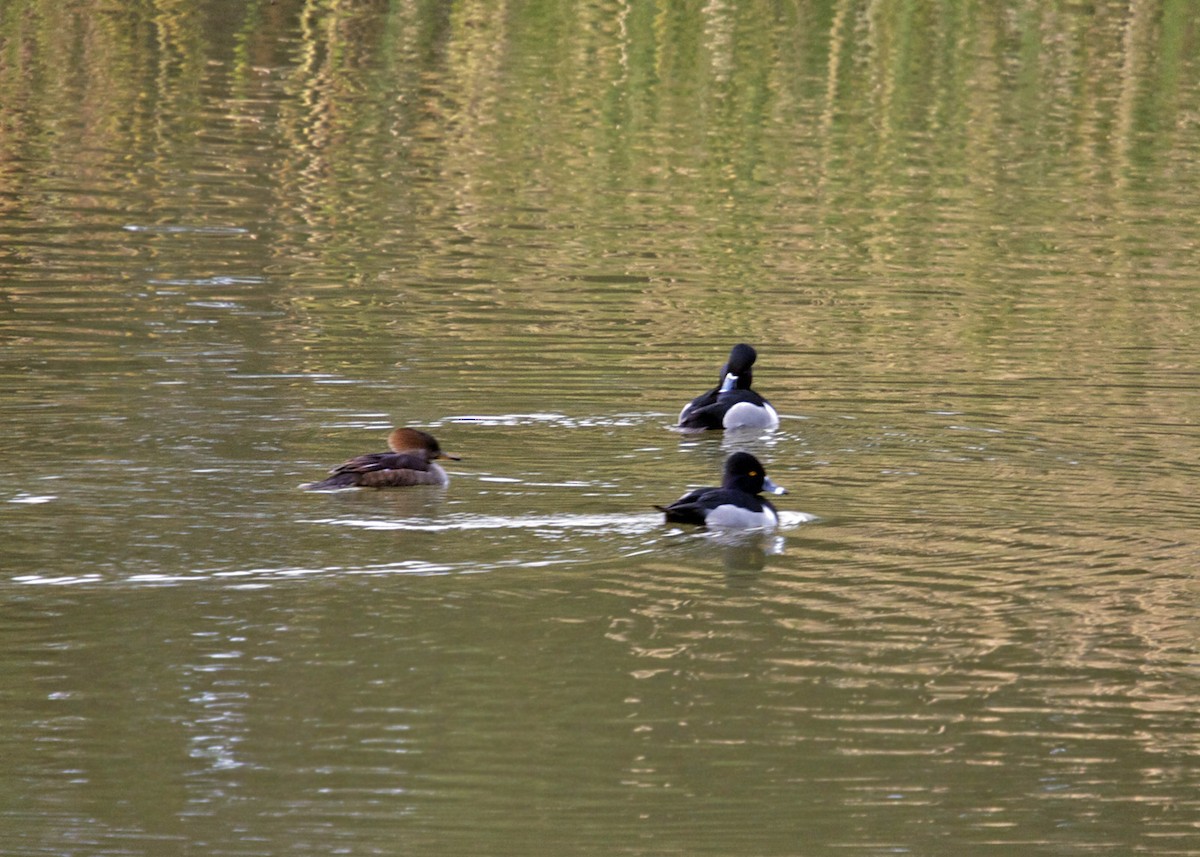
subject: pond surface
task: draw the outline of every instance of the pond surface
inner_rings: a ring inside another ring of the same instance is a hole
[[[615,855],[1193,854],[1200,850],[1200,683],[1197,561],[1200,557],[1200,272],[1200,34],[1189,3],[752,4],[207,2],[151,5],[17,1],[0,11],[0,652],[0,836],[6,855],[589,854]],[[664,524],[652,507],[715,480],[734,449],[752,450],[786,488],[779,531],[733,537]],[[423,426],[459,456],[446,489],[310,494],[296,488],[350,455],[381,449],[389,428]],[[687,399],[712,386],[732,343],[757,346],[756,384],[782,415],[774,433],[682,435],[669,429]]]

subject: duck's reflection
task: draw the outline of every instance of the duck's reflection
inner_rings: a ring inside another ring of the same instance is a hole
[[[330,507],[359,511],[368,511],[400,519],[423,519],[436,517],[447,499],[447,490],[436,485],[409,490],[387,491],[370,489],[334,492],[323,495],[337,505]]]
[[[776,533],[759,531],[712,530],[705,533],[706,541],[719,548],[723,566],[727,572],[759,572],[767,566],[767,557],[784,555],[786,543],[785,537]]]

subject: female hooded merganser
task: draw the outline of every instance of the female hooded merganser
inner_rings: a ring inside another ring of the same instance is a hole
[[[719,386],[697,397],[684,407],[679,416],[678,427],[687,430],[752,428],[770,430],[778,428],[779,420],[776,411],[762,396],[750,389],[752,382],[752,368],[757,356],[754,348],[744,343],[733,346],[727,363],[722,367]]]
[[[666,522],[692,524],[726,528],[774,528],[779,522],[778,512],[770,501],[758,496],[764,490],[774,494],[783,494],[787,491],[771,481],[757,458],[749,453],[737,452],[730,455],[725,463],[721,488],[710,487],[693,490],[667,506],[654,506],[664,513]]]
[[[330,470],[331,476],[319,482],[301,484],[300,489],[325,491],[359,487],[383,488],[422,485],[446,486],[449,481],[448,475],[434,460],[439,459],[459,460],[459,456],[443,452],[435,438],[426,432],[411,428],[396,428],[388,436],[388,445],[392,451],[359,455]]]

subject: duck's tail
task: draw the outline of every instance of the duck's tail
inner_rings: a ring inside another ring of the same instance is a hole
[[[666,523],[675,523],[704,525],[705,521],[702,511],[693,504],[675,504],[665,507],[656,504],[652,507],[664,514]]]
[[[359,473],[339,473],[318,482],[303,483],[298,486],[301,490],[314,491],[331,491],[357,487]]]

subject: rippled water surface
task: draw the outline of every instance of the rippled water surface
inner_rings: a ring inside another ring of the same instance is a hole
[[[179,9],[23,1],[0,12],[0,729],[0,836],[5,854],[450,855],[1196,854],[1200,849],[1198,618],[1200,319],[1200,75],[1195,18],[1184,3],[936,4],[331,4],[202,2]],[[722,535],[664,523],[653,507],[715,480],[735,449],[754,451],[786,494],[777,532]],[[425,427],[456,455],[448,488],[314,494],[296,489],[350,455],[378,450],[395,424]],[[772,434],[684,435],[670,429],[682,404],[708,387],[735,341],[757,345],[756,384],[782,415]]]

